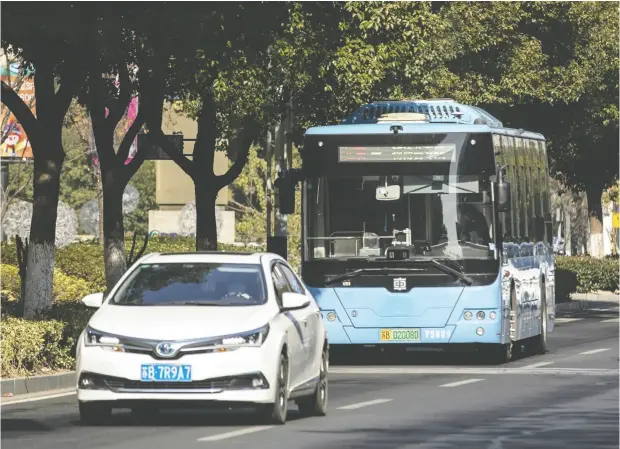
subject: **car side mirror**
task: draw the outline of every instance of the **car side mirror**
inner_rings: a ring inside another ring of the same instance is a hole
[[[302,309],[306,307],[310,304],[310,301],[305,295],[291,292],[285,292],[282,296],[282,305],[284,310],[297,310]]]
[[[511,208],[511,187],[509,182],[504,181],[500,180],[500,181],[497,185],[497,198],[498,212],[509,212]]]
[[[102,293],[94,293],[86,296],[82,299],[82,303],[83,303],[88,307],[93,308],[97,308],[101,307],[102,304],[104,299],[104,294]]]

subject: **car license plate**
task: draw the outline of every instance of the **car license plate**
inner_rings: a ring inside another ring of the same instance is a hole
[[[413,328],[409,329],[380,329],[380,341],[420,341],[420,328]]]
[[[141,380],[147,382],[191,382],[191,365],[155,364],[146,364],[141,366]]]

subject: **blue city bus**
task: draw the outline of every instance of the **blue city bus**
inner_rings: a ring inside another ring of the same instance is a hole
[[[302,253],[301,276],[318,302],[329,334],[330,348],[351,350],[352,346],[415,350],[472,348],[504,363],[513,357],[513,348],[529,346],[538,354],[547,352],[547,332],[552,332],[555,316],[553,235],[545,138],[541,134],[507,128],[496,118],[480,108],[445,100],[379,101],[365,105],[338,125],[309,128],[304,137],[301,171],[284,173],[281,185],[291,186],[302,180]]]

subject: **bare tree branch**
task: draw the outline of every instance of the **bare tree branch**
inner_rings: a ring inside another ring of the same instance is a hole
[[[32,111],[13,89],[7,85],[3,80],[1,83],[1,101],[13,114],[21,125],[31,141],[38,139],[38,123]]]
[[[222,175],[216,176],[216,185],[222,188],[231,184],[241,173],[247,162],[250,148],[256,135],[257,125],[255,121],[249,118],[244,121],[246,122],[242,129],[240,136],[233,141],[232,145],[236,146],[238,150],[235,152],[237,156],[232,166]]]
[[[144,125],[146,120],[146,114],[139,110],[137,115],[135,119],[126,132],[117,152],[117,158],[119,162],[124,163],[128,157],[131,146],[135,139],[135,138],[140,131]]]

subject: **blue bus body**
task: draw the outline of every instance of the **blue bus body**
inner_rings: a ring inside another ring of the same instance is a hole
[[[305,136],[303,164],[308,167],[302,191],[302,278],[319,304],[332,348],[341,345],[400,345],[410,347],[434,345],[479,344],[510,353],[513,344],[528,339],[545,348],[546,333],[552,331],[555,318],[554,265],[546,151],[544,138],[541,134],[506,128],[486,111],[449,101],[421,101],[376,102],[365,106],[338,125],[309,128]],[[377,158],[404,148],[436,150],[441,145],[455,152],[450,162],[398,160],[346,163],[346,157]],[[461,232],[462,210],[471,210],[486,219],[489,235],[454,239],[456,231]],[[510,212],[499,212],[495,196],[497,179],[490,170],[501,169],[512,191]],[[372,187],[378,192],[385,178],[385,189],[391,178],[403,193],[393,202],[373,202]],[[401,235],[399,223],[409,231],[408,243],[411,253],[398,261],[387,260],[400,246],[399,236],[388,242],[390,233]],[[378,115],[392,112],[418,112],[426,114],[426,121],[416,124],[401,120],[379,121]],[[359,256],[367,241],[376,237],[372,256]],[[413,235],[424,240],[423,248],[416,253]],[[452,276],[446,266],[469,277],[467,283],[457,275]],[[457,256],[446,257],[448,246],[454,246]],[[418,179],[435,175],[425,187]],[[431,258],[440,261],[443,267],[435,267]],[[469,189],[468,184],[477,186],[468,197]]]

